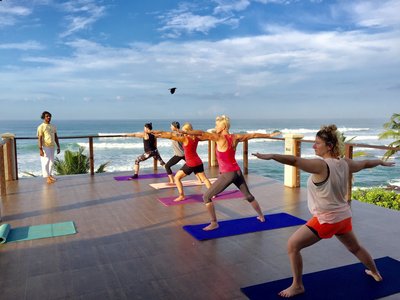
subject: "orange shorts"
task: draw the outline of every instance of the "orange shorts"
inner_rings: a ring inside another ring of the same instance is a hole
[[[352,219],[351,217],[336,223],[330,224],[328,223],[320,224],[317,218],[313,216],[306,224],[307,227],[316,234],[319,238],[323,239],[327,239],[332,237],[334,235],[341,235],[350,232],[352,229]]]

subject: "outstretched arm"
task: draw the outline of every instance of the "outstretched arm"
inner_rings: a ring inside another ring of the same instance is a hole
[[[136,133],[130,133],[125,135],[128,137],[133,137],[142,138],[144,137],[144,133],[142,132],[134,132]]]
[[[280,163],[288,165],[297,167],[306,172],[314,174],[322,175],[327,170],[326,163],[321,159],[306,159],[299,157],[291,155],[269,154],[253,153],[253,155],[260,159],[267,160],[274,160]]]
[[[259,133],[239,134],[235,134],[235,139],[238,141],[242,142],[246,140],[257,138],[268,138],[273,137],[279,135],[281,135],[281,132],[277,131],[272,133],[267,134]]]
[[[200,130],[192,130],[190,131],[186,131],[183,133],[190,135],[196,136],[198,139],[203,141],[205,140],[218,141],[218,140],[220,137],[220,135],[216,133],[212,133]]]
[[[153,133],[156,137],[169,139],[181,142],[184,142],[185,138],[186,137],[180,136],[178,136],[172,132],[161,131],[157,130],[152,130],[151,133]]]
[[[350,159],[346,159],[347,162],[349,166],[349,169],[351,173],[355,173],[364,169],[371,168],[381,165],[381,166],[385,166],[389,167],[394,166],[395,162],[389,162],[381,160],[357,160],[357,161]]]

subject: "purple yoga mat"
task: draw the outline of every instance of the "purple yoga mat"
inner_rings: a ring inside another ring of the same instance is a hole
[[[139,174],[138,178],[132,179],[131,176],[133,175],[125,176],[118,176],[114,177],[115,180],[120,181],[131,181],[135,180],[146,179],[161,178],[168,177],[168,174],[166,173],[161,173],[157,174]]]
[[[185,200],[175,202],[174,199],[178,198],[175,196],[159,198],[159,201],[163,203],[165,206],[169,206],[185,204],[192,203],[202,203],[203,201],[203,194],[192,194],[190,195],[186,195]],[[224,200],[236,198],[242,198],[244,197],[242,193],[238,190],[234,190],[232,191],[225,191],[219,194],[217,197],[213,199],[213,201],[220,200]]]

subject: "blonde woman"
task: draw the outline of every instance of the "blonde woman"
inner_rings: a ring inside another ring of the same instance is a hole
[[[261,159],[268,160],[274,160],[280,163],[298,167],[302,170],[311,174],[308,180],[308,203],[309,209],[313,216],[308,222],[297,230],[288,240],[288,251],[293,277],[292,285],[278,294],[282,297],[288,298],[305,292],[302,280],[303,261],[300,251],[305,248],[318,242],[322,239],[328,239],[335,235],[341,243],[363,263],[366,268],[365,272],[377,281],[383,280],[371,256],[367,250],[360,245],[352,228],[352,216],[350,204],[346,197],[349,175],[367,168],[379,166],[393,166],[393,162],[385,162],[381,160],[364,160],[354,161],[350,159],[342,158],[343,143],[340,137],[340,133],[335,125],[322,127],[317,133],[313,147],[316,155],[323,159],[306,159],[290,155],[270,154],[252,154]]]
[[[269,134],[256,133],[244,134],[232,134],[229,132],[230,126],[230,121],[229,117],[223,115],[216,118],[215,127],[215,132],[211,133],[202,131],[190,131],[187,133],[197,135],[202,140],[211,140],[216,142],[216,155],[218,162],[220,174],[218,178],[206,192],[203,197],[207,210],[211,218],[210,224],[202,229],[206,231],[217,229],[219,227],[214,206],[212,200],[212,198],[223,191],[232,183],[236,185],[257,213],[259,221],[264,223],[265,219],[258,202],[250,192],[241,170],[235,158],[236,145],[240,142],[254,138],[268,138],[280,134],[280,132]]]
[[[209,188],[211,184],[204,172],[204,167],[203,163],[201,159],[197,153],[197,148],[199,140],[196,136],[185,134],[179,134],[171,132],[156,131],[152,131],[153,134],[158,137],[170,139],[182,143],[186,163],[176,174],[174,177],[174,181],[178,189],[179,195],[174,201],[181,201],[185,199],[185,197],[182,183],[182,179],[192,173],[194,173],[199,180],[203,183]],[[194,129],[190,123],[185,123],[182,128],[182,132],[192,131]]]

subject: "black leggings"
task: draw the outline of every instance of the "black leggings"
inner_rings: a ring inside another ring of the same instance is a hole
[[[247,185],[241,170],[231,172],[221,173],[218,178],[205,193],[203,196],[203,201],[206,203],[210,203],[213,196],[217,195],[223,191],[231,184],[235,184],[244,195],[248,202],[251,202],[255,200],[255,198],[250,192]]]
[[[172,166],[177,164],[177,163],[183,159],[184,161],[185,159],[185,157],[183,156],[178,156],[174,155],[165,165],[165,168],[168,175],[171,175],[173,173],[171,169]]]

